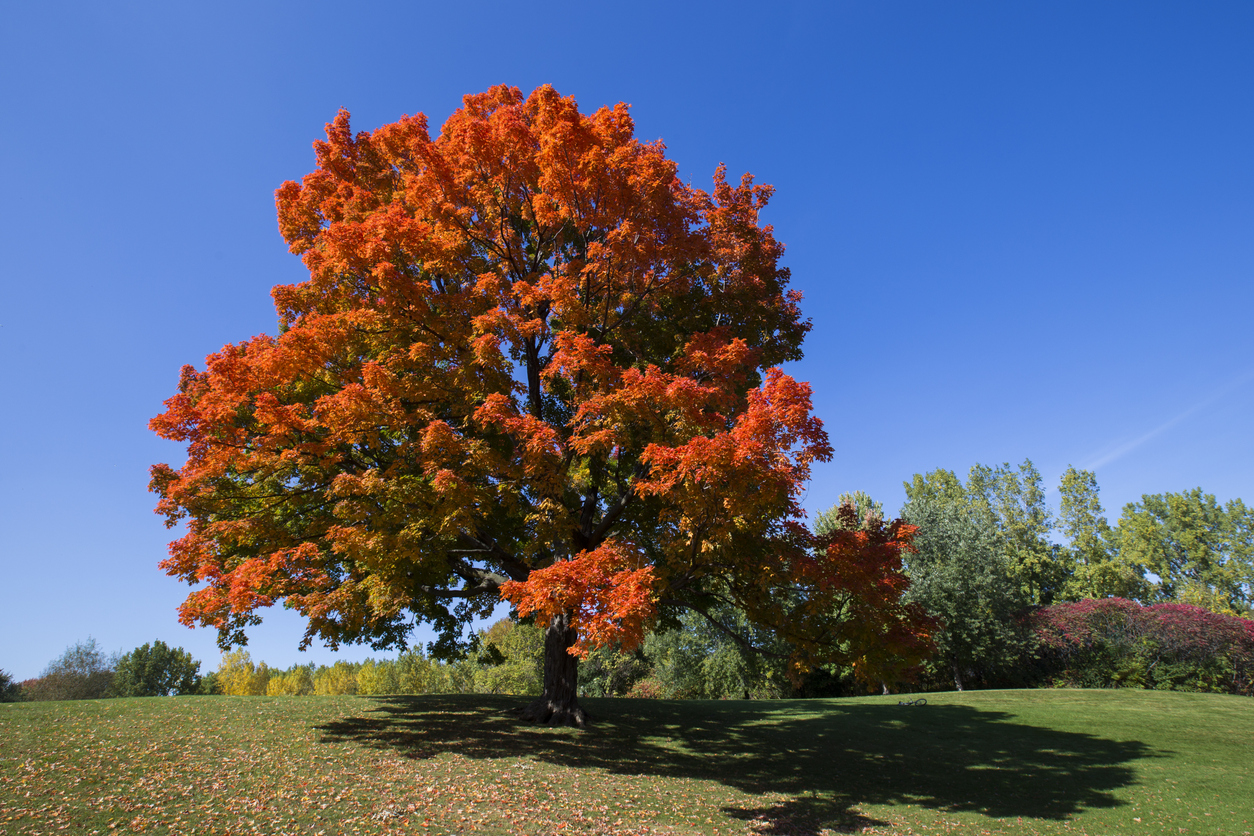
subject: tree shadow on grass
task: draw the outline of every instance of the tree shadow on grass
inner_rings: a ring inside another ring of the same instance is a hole
[[[1156,755],[1147,745],[1017,723],[1011,714],[959,705],[904,706],[819,700],[780,702],[662,702],[624,699],[582,700],[597,722],[587,731],[538,727],[514,718],[507,710],[525,704],[525,699],[457,696],[385,697],[364,713],[317,727],[326,742],[354,742],[421,759],[452,751],[471,758],[532,758],[556,765],[630,775],[642,774],[718,782],[746,793],[785,795],[788,800],[754,810],[725,809],[732,817],[757,820],[759,833],[817,833],[822,827],[846,829],[877,823],[861,817],[853,808],[863,804],[907,803],[939,810],[977,812],[994,818],[1025,817],[1063,821],[1085,809],[1120,806],[1112,792],[1133,782],[1132,761]]]

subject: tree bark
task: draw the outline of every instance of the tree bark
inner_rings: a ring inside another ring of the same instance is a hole
[[[577,632],[570,624],[570,615],[564,614],[553,618],[545,632],[543,687],[542,695],[523,709],[520,716],[525,720],[552,725],[570,725],[582,728],[592,719],[577,703],[578,669],[578,660],[567,651],[577,641]]]

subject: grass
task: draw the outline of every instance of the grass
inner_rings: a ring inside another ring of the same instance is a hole
[[[896,697],[768,702],[584,701],[597,723],[586,731],[529,726],[507,713],[524,700],[509,697],[273,698],[194,697],[0,705],[0,834],[96,833],[217,834],[485,833],[490,834],[812,834],[857,831],[873,834],[1249,834],[1254,828],[1254,701],[1245,698],[1164,692],[1056,690],[932,694],[924,707],[898,707]]]

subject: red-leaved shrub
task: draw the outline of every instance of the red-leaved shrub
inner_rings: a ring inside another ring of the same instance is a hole
[[[1045,683],[1086,687],[1135,687],[1207,691],[1254,695],[1254,620],[1219,614],[1192,605],[1167,603],[1145,607],[1127,599],[1107,598],[1060,604],[1036,610],[1026,618],[1036,641],[1035,657],[1039,676]]]

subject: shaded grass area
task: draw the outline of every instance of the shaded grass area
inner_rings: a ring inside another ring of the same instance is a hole
[[[997,691],[928,695],[928,706],[900,707],[895,696],[836,700],[684,702],[633,700],[585,700],[596,724],[585,731],[530,726],[509,713],[523,698],[444,696],[372,698],[178,698],[0,706],[0,834],[61,832],[246,833],[721,833],[809,834],[858,831],[870,833],[1207,833],[1244,835],[1254,821],[1254,700],[1226,696],[1132,691]]]

